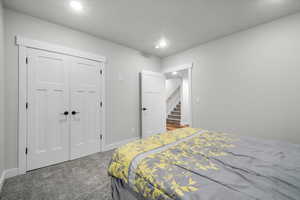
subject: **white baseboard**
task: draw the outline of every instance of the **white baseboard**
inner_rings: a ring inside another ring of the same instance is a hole
[[[119,147],[133,141],[140,139],[139,137],[136,137],[128,139],[122,141],[106,145],[105,146],[103,149],[103,151],[108,151]]]
[[[7,179],[18,175],[19,173],[19,172],[18,168],[11,168],[13,169],[8,169],[3,171],[2,174],[0,178],[0,192],[1,194],[2,189],[5,179]]]
[[[5,170],[4,171],[4,177],[5,179],[13,177],[19,175],[19,171],[18,168],[13,168]]]

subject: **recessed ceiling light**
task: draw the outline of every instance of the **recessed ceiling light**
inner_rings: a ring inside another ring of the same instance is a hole
[[[171,75],[177,75],[179,73],[176,71],[171,73],[173,74]]]
[[[161,39],[159,43],[159,45],[161,48],[165,48],[167,45],[167,43],[165,39]]]
[[[159,40],[155,47],[157,49],[166,48],[168,45],[168,43],[166,39],[163,38]]]
[[[70,1],[70,5],[73,10],[78,11],[78,12],[83,10],[83,8],[82,4],[78,1]]]

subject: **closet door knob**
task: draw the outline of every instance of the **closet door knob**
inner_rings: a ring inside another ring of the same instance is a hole
[[[69,113],[70,112],[66,111],[60,114],[63,115],[67,116]]]
[[[79,114],[81,112],[77,112],[73,110],[71,113],[73,115]]]

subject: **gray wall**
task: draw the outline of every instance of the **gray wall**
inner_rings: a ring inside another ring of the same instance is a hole
[[[300,127],[299,123],[300,115],[300,13],[242,32],[217,40],[204,44],[176,55],[165,58],[162,62],[163,68],[167,68],[187,63],[194,62],[192,81],[193,122],[195,127],[201,127],[207,129],[265,138],[278,139],[284,140],[296,143],[300,143]]]
[[[0,177],[1,177],[4,167],[4,56],[3,58],[4,52],[4,48],[3,33],[4,35],[3,28],[3,15],[2,0],[0,0]]]
[[[139,89],[138,74],[142,69],[156,71],[160,71],[160,59],[156,57],[145,57],[138,51],[106,41],[86,34],[28,16],[20,14],[10,10],[5,10],[5,35],[6,59],[5,82],[6,88],[5,93],[6,97],[5,101],[6,135],[5,141],[6,159],[6,168],[12,168],[17,167],[17,135],[18,79],[18,50],[14,43],[15,34],[30,38],[49,42],[99,54],[107,57],[108,61],[106,68],[106,76],[107,80],[106,85],[107,96],[106,101],[107,115],[106,132],[107,137],[106,143],[109,144],[138,136],[139,124]]]

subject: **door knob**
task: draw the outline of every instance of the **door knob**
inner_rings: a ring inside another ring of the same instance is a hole
[[[77,112],[73,110],[71,113],[73,115],[79,114],[81,112]]]
[[[146,111],[148,109],[144,107],[143,106],[142,111]]]
[[[67,116],[69,113],[70,112],[66,111],[60,114]]]

